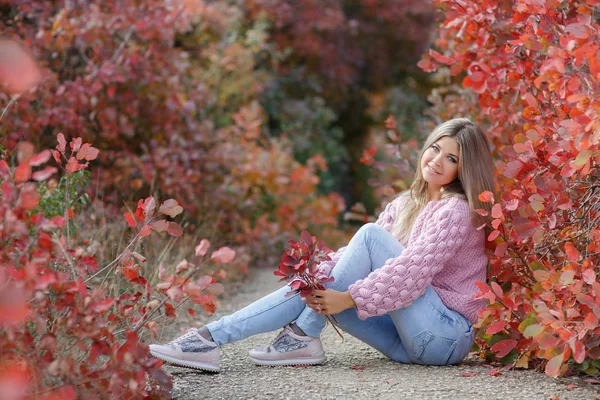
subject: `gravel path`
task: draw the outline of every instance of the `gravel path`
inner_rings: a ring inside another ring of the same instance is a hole
[[[469,359],[457,366],[434,367],[402,364],[391,361],[375,350],[347,334],[344,343],[329,325],[321,335],[328,359],[324,365],[305,367],[272,367],[256,366],[247,355],[248,351],[257,345],[268,344],[278,332],[273,332],[255,336],[222,348],[221,373],[217,374],[172,366],[164,367],[174,380],[173,399],[319,399],[487,399],[600,399],[600,386],[587,383],[580,377],[553,379],[537,372],[523,370],[502,372],[501,376],[489,376],[490,366],[476,359]],[[271,270],[260,269],[251,279],[220,303],[216,313],[210,317],[202,316],[203,322],[210,322],[230,313],[254,301],[263,295],[281,287]],[[165,329],[165,340],[179,335],[177,325]],[[476,372],[476,376],[464,377],[463,372]]]

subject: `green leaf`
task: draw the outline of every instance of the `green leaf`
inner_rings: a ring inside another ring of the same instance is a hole
[[[537,261],[535,261],[529,264],[529,268],[533,271],[541,270],[545,270],[545,268],[543,264]]]
[[[592,150],[583,150],[581,151],[580,151],[575,160],[575,166],[580,167],[584,166],[587,162],[592,154]]]
[[[539,324],[535,324],[527,326],[523,332],[523,336],[527,338],[532,338],[536,336],[543,331],[545,327]]]

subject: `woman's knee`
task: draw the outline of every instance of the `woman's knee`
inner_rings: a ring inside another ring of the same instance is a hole
[[[357,236],[359,234],[366,237],[378,234],[387,233],[388,233],[384,228],[379,225],[375,223],[366,223],[368,224],[364,224],[357,232]]]

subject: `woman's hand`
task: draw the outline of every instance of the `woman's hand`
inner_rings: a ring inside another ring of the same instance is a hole
[[[303,299],[309,307],[319,314],[326,315],[337,314],[349,308],[355,307],[355,303],[348,291],[344,292],[341,292],[331,289],[314,291],[314,296],[307,296]]]

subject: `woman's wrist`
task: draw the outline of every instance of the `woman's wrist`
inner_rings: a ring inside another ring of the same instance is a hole
[[[356,304],[349,291],[347,291],[343,294],[345,294],[347,298],[347,309],[356,307]]]

